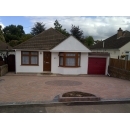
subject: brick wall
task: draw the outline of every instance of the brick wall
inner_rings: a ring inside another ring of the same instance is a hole
[[[119,78],[123,79],[130,80],[130,71],[124,70],[126,69],[121,69],[110,66],[108,68],[108,72],[110,75],[110,76]]]
[[[0,67],[0,76],[1,76],[5,75],[8,71],[8,65],[6,64],[1,66]]]

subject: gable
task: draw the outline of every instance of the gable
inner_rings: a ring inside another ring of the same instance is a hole
[[[130,42],[128,42],[128,43],[121,47],[120,50],[126,52],[126,51],[130,51]]]
[[[88,48],[75,38],[72,36],[69,37],[63,41],[61,43],[51,50],[51,52],[91,52]]]

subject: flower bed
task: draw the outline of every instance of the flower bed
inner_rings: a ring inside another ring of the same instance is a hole
[[[80,101],[99,101],[100,99],[100,98],[95,96],[95,95],[88,93],[81,92],[77,91],[71,91],[73,92],[69,92],[59,95],[59,102],[65,102]]]

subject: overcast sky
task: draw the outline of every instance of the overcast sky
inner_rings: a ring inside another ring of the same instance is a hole
[[[57,19],[62,26],[64,27],[69,33],[72,25],[79,26],[80,29],[83,30],[84,36],[93,36],[94,40],[102,40],[107,38],[115,34],[119,28],[120,26],[123,30],[127,30],[130,31],[130,17],[124,17],[126,16],[121,17],[117,16],[106,16],[108,17],[102,16],[99,17],[95,16],[96,17],[92,16],[68,16],[64,17],[56,16],[19,16],[6,16],[2,17],[1,15],[0,20],[0,24],[3,27],[13,24],[16,25],[20,24],[21,25],[24,27],[25,33],[29,33],[35,22],[43,22],[45,25],[47,29],[51,27],[54,27],[54,23],[56,19]]]
[[[1,1],[1,5],[6,5],[6,9],[5,6],[1,6],[0,11],[0,24],[3,27],[13,24],[16,25],[22,25],[24,28],[25,33],[30,33],[31,29],[34,25],[35,22],[43,22],[44,25],[45,23],[46,29],[47,29],[51,27],[54,27],[54,23],[56,19],[57,19],[62,26],[64,27],[69,33],[71,28],[72,24],[79,27],[83,32],[85,37],[86,36],[93,36],[94,40],[102,40],[107,38],[115,34],[120,27],[124,30],[126,30],[130,31],[130,24],[129,7],[128,0],[124,0],[125,6],[120,2],[119,1],[117,5],[117,1],[109,0],[110,1],[98,0],[99,1],[93,0],[89,1],[83,0],[78,1],[70,0],[63,1],[59,0],[54,0],[56,1],[50,0],[44,1],[44,5],[42,0],[34,0],[30,6],[30,1],[24,0],[21,1],[20,3],[15,0],[8,1],[8,5],[6,0],[3,1]]]

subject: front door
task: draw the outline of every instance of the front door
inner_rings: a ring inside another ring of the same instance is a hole
[[[44,52],[44,56],[42,57],[44,57],[43,62],[43,71],[51,71],[51,52]]]

